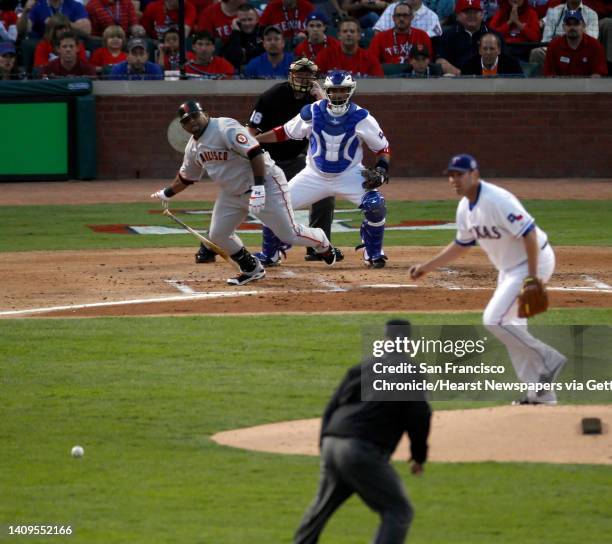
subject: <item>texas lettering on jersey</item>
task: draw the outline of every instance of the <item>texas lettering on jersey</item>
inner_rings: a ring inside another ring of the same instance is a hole
[[[500,239],[502,236],[496,226],[486,227],[488,226],[478,226],[474,226],[469,229],[476,237],[478,239]]]

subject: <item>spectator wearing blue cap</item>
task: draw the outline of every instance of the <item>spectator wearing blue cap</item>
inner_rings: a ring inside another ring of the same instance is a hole
[[[293,54],[284,52],[285,44],[282,31],[280,27],[273,25],[268,27],[264,30],[263,39],[263,45],[265,52],[251,60],[244,69],[244,73],[245,77],[253,79],[287,79],[290,66],[293,61]]]
[[[598,40],[585,33],[585,23],[581,10],[566,11],[563,20],[565,35],[557,37],[549,44],[544,63],[544,76],[564,76],[597,77],[604,76],[608,74],[605,50]]]
[[[18,74],[16,64],[16,52],[14,44],[9,41],[0,43],[0,80],[5,80],[18,79]]]
[[[586,34],[596,39],[599,37],[599,26],[598,15],[594,10],[587,6],[580,0],[567,0],[566,2],[562,2],[558,5],[549,8],[543,21],[544,26],[543,28],[542,43],[550,43],[556,37],[563,36],[565,32],[563,21],[566,12],[580,10],[584,20]],[[539,47],[533,49],[530,53],[529,62],[538,65],[537,74],[541,73],[541,69],[546,55],[547,47]]]
[[[527,395],[512,404],[556,404],[557,400],[554,387],[536,387],[554,382],[567,360],[562,354],[531,335],[527,326],[527,318],[520,314],[517,299],[522,289],[528,285],[542,285],[550,280],[555,268],[555,256],[546,233],[537,226],[535,220],[516,197],[507,190],[481,179],[478,163],[472,155],[460,154],[451,158],[447,170],[449,184],[460,198],[456,214],[457,230],[455,240],[429,261],[410,267],[410,276],[415,281],[430,272],[445,266],[468,252],[471,247],[479,245],[499,273],[495,290],[483,314],[483,322],[487,329],[505,345],[519,380],[529,385]]]
[[[163,80],[164,76],[163,70],[161,66],[148,60],[147,42],[141,38],[132,38],[127,45],[127,60],[118,64],[114,65],[108,79],[117,80]]]
[[[310,60],[314,61],[318,53],[322,50],[328,48],[340,48],[340,43],[337,39],[326,34],[327,26],[329,22],[327,18],[323,13],[317,12],[312,12],[306,19],[306,29],[307,39],[299,43],[295,49],[294,52],[296,58],[305,57]]]

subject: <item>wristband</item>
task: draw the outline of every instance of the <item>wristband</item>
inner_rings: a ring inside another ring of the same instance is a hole
[[[380,168],[384,170],[386,172],[388,172],[389,167],[389,163],[384,159],[383,158],[379,158],[376,163],[375,166],[376,168]]]
[[[256,186],[260,186],[264,185],[264,180],[265,182],[264,176],[259,176],[255,175],[254,178],[254,185]]]
[[[177,193],[170,187],[168,187],[164,189],[164,195],[168,198],[174,197],[173,196]]]

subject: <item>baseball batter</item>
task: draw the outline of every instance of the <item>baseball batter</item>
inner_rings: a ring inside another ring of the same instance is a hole
[[[304,106],[298,115],[283,125],[256,137],[260,143],[272,143],[291,139],[298,140],[309,138],[306,167],[288,183],[294,209],[302,209],[328,196],[342,196],[360,207],[365,215],[360,231],[365,263],[375,268],[383,268],[387,259],[383,249],[384,228],[386,213],[385,200],[377,188],[387,182],[390,157],[389,143],[375,118],[366,110],[351,102],[351,98],[356,88],[356,82],[349,73],[338,71],[331,73],[324,82],[324,88],[327,98]],[[279,249],[283,247],[283,242],[289,243],[272,225],[268,225],[274,233],[264,230],[263,253],[268,261],[279,260]],[[377,154],[376,168],[364,170],[362,163],[364,143]]]
[[[209,235],[212,241],[228,252],[232,259],[240,266],[241,272],[237,277],[228,279],[230,285],[243,285],[266,276],[260,261],[249,253],[234,231],[246,218],[249,212],[269,225],[291,244],[315,248],[329,266],[336,262],[336,252],[321,229],[308,228],[295,222],[285,176],[246,128],[234,119],[222,117],[214,118],[208,116],[198,102],[188,101],[179,107],[179,116],[182,127],[192,135],[186,146],[182,166],[170,186],[155,193],[150,197],[166,201],[199,179],[204,168],[211,179],[219,183],[221,190],[213,210]]]
[[[506,347],[518,377],[525,383],[553,382],[566,362],[566,358],[560,353],[528,333],[527,319],[519,317],[517,300],[523,285],[537,278],[546,283],[552,275],[555,265],[555,256],[546,234],[536,224],[533,218],[514,195],[504,189],[482,180],[476,160],[471,155],[463,154],[451,158],[447,170],[450,184],[461,198],[456,212],[457,238],[429,262],[410,267],[410,276],[415,279],[456,259],[477,243],[481,246],[499,273],[496,289],[484,312],[483,323]],[[514,404],[556,404],[557,399],[554,391],[542,391],[538,394],[530,391],[527,396]]]

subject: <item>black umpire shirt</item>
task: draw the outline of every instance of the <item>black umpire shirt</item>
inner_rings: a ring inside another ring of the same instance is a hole
[[[361,400],[361,377],[362,365],[356,365],[349,370],[328,404],[323,417],[321,433],[321,439],[326,436],[334,436],[359,439],[371,442],[390,452],[395,450],[403,433],[407,432],[410,439],[411,458],[418,463],[424,463],[427,457],[427,441],[430,426],[431,410],[426,400],[404,401],[369,401],[365,402]]]
[[[266,132],[287,122],[299,113],[302,107],[317,100],[309,93],[300,99],[296,98],[288,81],[273,86],[262,94],[259,98],[248,122],[247,126]],[[308,141],[304,140],[289,140],[280,143],[262,144],[263,148],[269,152],[274,161],[284,161],[296,158],[299,155],[305,153]]]

